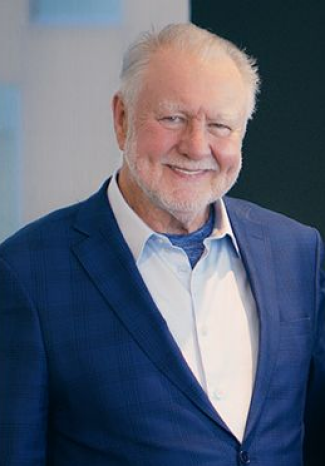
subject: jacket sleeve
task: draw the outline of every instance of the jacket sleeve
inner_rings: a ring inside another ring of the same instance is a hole
[[[314,331],[315,338],[310,372],[310,376],[307,394],[305,417],[305,441],[304,446],[305,462],[305,466],[316,466],[325,465],[325,276],[323,268],[324,264],[324,250],[322,242],[318,237],[318,242],[316,266],[316,278],[315,282],[316,296],[316,315]]]
[[[46,460],[47,415],[48,409],[48,379],[46,360],[39,319],[35,307],[8,264],[0,257],[0,466],[45,466]]]

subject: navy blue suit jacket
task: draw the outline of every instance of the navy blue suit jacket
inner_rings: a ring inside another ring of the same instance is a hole
[[[306,418],[306,465],[322,466],[320,432],[324,425],[325,336],[321,265],[322,259],[322,243],[316,231],[247,202],[230,199],[225,201],[256,301],[260,320],[260,346],[256,381],[244,440],[241,446],[219,416],[186,364],[161,315],[149,294],[114,218],[107,199],[105,186],[88,200],[51,214],[20,231],[0,247],[0,466],[232,466],[249,463],[253,466],[301,466],[303,462],[304,418]]]

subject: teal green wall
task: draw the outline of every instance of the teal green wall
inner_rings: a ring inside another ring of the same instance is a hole
[[[325,35],[325,2],[293,0],[263,2],[248,0],[239,0],[224,2],[192,0],[191,16],[194,23],[212,30],[246,48],[248,52],[257,58],[262,78],[262,90],[255,119],[250,123],[244,146],[244,167],[239,181],[232,191],[233,196],[245,198],[286,214],[300,221],[317,227],[325,237],[325,57],[324,53]]]

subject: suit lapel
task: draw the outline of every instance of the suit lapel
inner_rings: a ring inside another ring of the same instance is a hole
[[[235,200],[227,199],[226,204],[232,227],[235,234],[257,306],[260,323],[260,330],[259,353],[255,383],[245,436],[247,442],[249,442],[261,414],[276,361],[279,339],[279,313],[273,265],[273,258],[268,235],[261,224],[251,218],[251,206],[244,204],[239,206]]]
[[[215,411],[207,396],[188,367],[161,314],[155,305],[138,271],[132,255],[121,234],[109,205],[106,194],[107,184],[81,208],[75,227],[78,236],[72,248],[74,253],[91,279],[130,334],[160,371],[207,415],[224,428],[229,430],[222,420]]]

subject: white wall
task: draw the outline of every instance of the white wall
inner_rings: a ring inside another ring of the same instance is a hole
[[[122,54],[128,44],[139,32],[152,26],[160,27],[171,22],[183,22],[189,19],[189,0],[122,0],[124,7],[122,24],[105,28],[59,28],[36,25],[28,21],[28,0],[0,0],[0,81],[18,84],[22,90],[21,184],[21,208],[23,224],[51,210],[86,197],[95,190],[120,162],[120,156],[112,131],[111,98],[118,85],[118,77]]]

